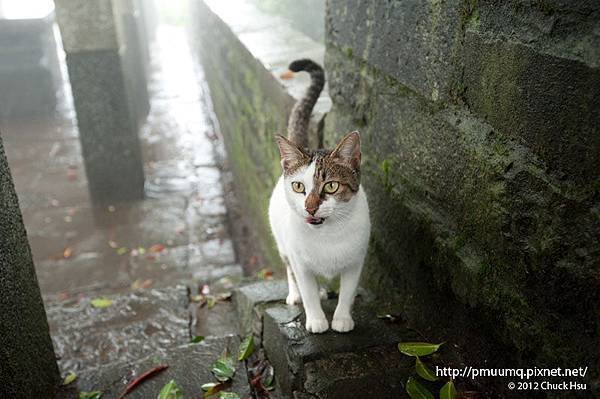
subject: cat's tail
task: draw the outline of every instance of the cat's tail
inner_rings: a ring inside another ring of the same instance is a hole
[[[311,84],[303,97],[297,101],[293,108],[288,121],[288,139],[299,147],[304,148],[308,147],[308,128],[311,114],[315,104],[319,97],[325,83],[325,76],[323,68],[315,62],[309,59],[301,59],[292,62],[288,68],[294,72],[305,71],[309,73],[311,77]]]

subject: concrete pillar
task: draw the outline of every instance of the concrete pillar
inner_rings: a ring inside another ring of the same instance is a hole
[[[144,176],[140,145],[136,128],[138,120],[133,99],[132,84],[125,73],[122,57],[123,51],[115,15],[114,0],[55,0],[57,20],[61,31],[78,122],[79,133],[91,197],[95,203],[104,204],[143,198]]]
[[[28,242],[11,176],[0,137],[0,358],[0,398],[50,398],[55,396],[55,391],[59,384],[60,378],[45,313]]]
[[[129,96],[130,106],[135,115],[135,119],[138,128],[144,122],[150,108],[147,86],[149,51],[143,27],[143,22],[140,17],[139,8],[135,0],[113,0],[113,6],[118,37],[121,49],[121,57],[127,90],[131,95]]]

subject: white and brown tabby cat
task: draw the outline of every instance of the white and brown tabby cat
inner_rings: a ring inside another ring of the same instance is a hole
[[[306,94],[293,108],[288,125],[288,138],[277,136],[283,172],[274,189],[270,200],[269,211],[270,224],[281,256],[286,265],[289,291],[286,301],[290,305],[302,302],[306,313],[306,328],[309,332],[320,333],[328,330],[329,324],[322,309],[316,276],[320,275],[329,278],[340,275],[340,290],[338,302],[331,325],[333,330],[341,332],[351,331],[354,327],[351,311],[369,241],[370,223],[368,204],[366,195],[360,184],[361,147],[359,132],[353,132],[345,136],[334,150],[319,149],[315,150],[307,149],[309,118],[325,82],[324,71],[319,65],[307,58],[290,63],[289,69],[294,72],[305,71],[311,74],[311,84]]]

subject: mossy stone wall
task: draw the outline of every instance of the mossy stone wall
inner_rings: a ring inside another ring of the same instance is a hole
[[[597,393],[599,388],[600,352],[583,350],[600,345],[600,168],[600,40],[596,33],[600,27],[600,3],[549,1],[408,1],[400,2],[328,0],[326,23],[326,66],[333,109],[326,119],[324,141],[330,146],[346,132],[360,129],[364,143],[363,183],[369,196],[373,224],[371,245],[363,282],[382,298],[398,304],[408,319],[429,337],[457,344],[457,354],[468,365],[498,364],[507,367],[591,367],[587,381]]]

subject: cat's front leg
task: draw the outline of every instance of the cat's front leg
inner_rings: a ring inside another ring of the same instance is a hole
[[[286,304],[290,305],[301,304],[301,298],[300,294],[293,271],[289,263],[289,260],[286,258],[285,260],[287,272],[288,288],[288,295],[286,299]]]
[[[354,324],[351,314],[352,307],[361,273],[362,265],[346,269],[341,273],[340,282],[340,292],[337,306],[332,321],[332,329],[339,332],[347,332],[353,330]]]
[[[315,276],[311,271],[301,266],[296,266],[293,270],[302,299],[302,301],[306,315],[306,330],[315,333],[321,333],[327,331],[329,327],[329,324],[322,309],[320,300],[319,289]]]

